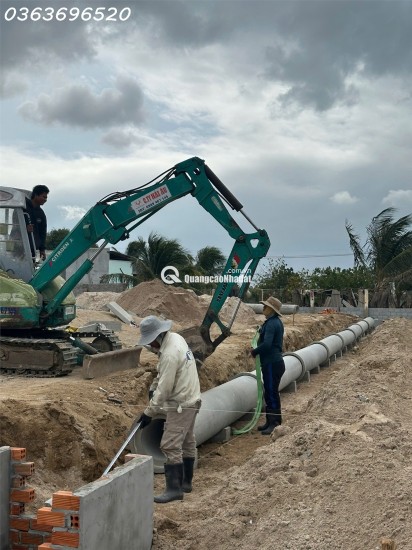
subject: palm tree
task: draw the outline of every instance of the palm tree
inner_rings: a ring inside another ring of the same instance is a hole
[[[385,301],[388,305],[390,295],[395,291],[398,303],[401,292],[409,288],[412,283],[412,232],[409,228],[412,223],[412,214],[394,220],[395,208],[387,208],[374,217],[367,227],[367,239],[365,245],[361,246],[359,236],[354,233],[352,225],[346,220],[346,229],[348,233],[352,250],[354,254],[355,267],[361,266],[370,270],[374,274],[375,282],[374,295],[370,306],[382,305]]]
[[[193,259],[188,251],[175,239],[168,239],[159,235],[152,231],[148,238],[147,243],[141,236],[137,241],[133,241],[129,243],[126,250],[126,254],[134,258],[133,262],[134,270],[138,282],[160,278],[162,269],[167,266],[173,266],[179,269],[185,268],[193,262]]]
[[[195,267],[201,272],[208,275],[217,275],[221,273],[225,265],[226,261],[225,257],[218,247],[210,246],[206,246],[198,251],[196,257],[195,262]]]

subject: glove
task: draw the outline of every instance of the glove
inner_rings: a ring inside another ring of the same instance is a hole
[[[149,416],[143,413],[140,417],[138,421],[139,423],[140,421],[140,428],[142,429],[148,425],[149,425],[152,420],[153,419]]]
[[[148,395],[149,397],[149,401],[151,400],[154,394],[154,390],[149,389]]]

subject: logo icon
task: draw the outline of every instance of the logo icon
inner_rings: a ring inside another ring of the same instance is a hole
[[[166,266],[162,269],[161,274],[161,278],[163,282],[167,284],[180,283],[182,282],[179,277],[179,273],[178,269],[173,266]],[[172,273],[167,273],[170,272]]]

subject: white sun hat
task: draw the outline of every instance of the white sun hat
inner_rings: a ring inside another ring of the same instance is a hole
[[[137,345],[145,345],[149,344],[155,340],[159,334],[169,331],[172,325],[172,320],[165,320],[152,315],[145,318],[141,321],[139,326],[141,335]]]

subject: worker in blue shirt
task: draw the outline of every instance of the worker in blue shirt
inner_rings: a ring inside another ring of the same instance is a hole
[[[270,296],[267,301],[260,301],[263,305],[263,313],[267,319],[260,328],[260,333],[257,348],[250,348],[250,353],[254,358],[259,354],[263,379],[264,393],[264,397],[266,405],[266,421],[264,425],[258,427],[258,430],[264,435],[270,435],[276,427],[282,423],[279,389],[280,381],[285,371],[285,365],[282,353],[283,345],[284,327],[280,317],[282,316],[280,312],[282,304],[277,298]]]

